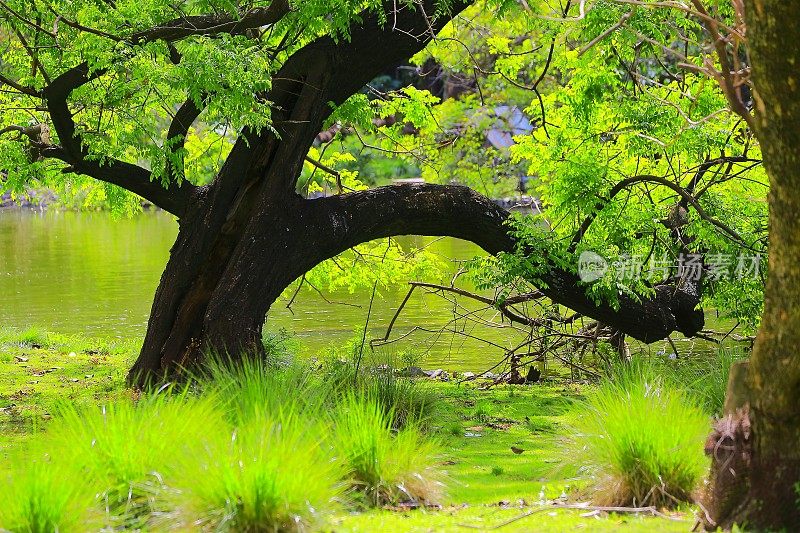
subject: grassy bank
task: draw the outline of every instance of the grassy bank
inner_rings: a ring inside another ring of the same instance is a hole
[[[528,386],[502,386],[483,391],[480,382],[441,382],[424,379],[411,384],[417,396],[402,410],[412,414],[414,405],[426,405],[425,439],[411,448],[436,443],[429,454],[443,488],[437,506],[409,509],[400,499],[385,495],[375,499],[379,493],[394,490],[391,482],[382,486],[366,473],[359,474],[364,483],[377,487],[373,492],[363,491],[365,500],[353,497],[353,492],[332,507],[321,527],[338,531],[466,531],[503,525],[501,531],[560,531],[584,528],[593,531],[615,530],[644,531],[687,531],[692,525],[691,509],[687,507],[669,513],[670,518],[600,513],[587,509],[556,508],[553,503],[575,504],[587,501],[585,489],[593,482],[591,475],[563,457],[577,418],[585,416],[585,399],[596,392],[595,386],[551,383]],[[85,420],[82,409],[102,405],[127,405],[136,394],[124,387],[124,374],[135,353],[136,345],[58,336],[33,329],[28,331],[4,330],[0,335],[0,429],[4,472],[21,452],[34,448],[46,429],[65,425],[61,405],[66,399]],[[333,440],[352,450],[364,445],[365,439],[355,438],[356,429],[364,426],[363,418],[340,422],[336,416],[351,416],[353,409],[344,402],[331,424],[342,429],[342,436]],[[399,406],[410,394],[404,381],[390,387],[372,383],[385,397],[380,404]],[[245,404],[220,408],[221,424],[240,424],[228,414],[238,413],[234,418],[253,411]],[[309,444],[306,440],[289,435],[285,452],[290,459],[292,450]],[[357,415],[373,421],[379,418],[378,426],[394,425],[399,413],[391,413],[393,422],[380,419],[381,413]],[[268,391],[221,395],[230,399],[268,396]],[[209,487],[205,498],[193,500],[214,507],[214,487]],[[345,385],[341,397],[351,394],[347,372],[338,376]],[[196,486],[200,478],[178,481]],[[313,445],[302,454],[312,457],[316,449]],[[290,379],[317,379],[302,374]],[[66,427],[79,426],[80,417]],[[322,379],[333,384],[332,374]]]

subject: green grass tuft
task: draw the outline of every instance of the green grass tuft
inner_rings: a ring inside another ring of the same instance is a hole
[[[654,367],[635,363],[614,370],[611,380],[600,385],[576,414],[572,429],[575,434],[565,452],[565,462],[588,471],[594,478],[594,499],[598,504],[674,506],[678,502],[692,501],[692,494],[709,466],[703,452],[703,444],[709,429],[710,419],[697,402],[667,380],[660,378]]]
[[[15,344],[24,347],[40,347],[49,345],[49,336],[46,330],[37,326],[31,326],[24,330],[19,330],[5,327],[0,330],[0,345],[5,344]]]
[[[476,422],[482,423],[486,423],[490,422],[492,417],[491,415],[492,409],[490,404],[486,401],[480,400],[482,401],[478,401],[473,410],[472,417]]]
[[[315,422],[283,411],[281,421],[263,417],[251,417],[244,426],[228,432],[211,427],[200,456],[185,457],[176,476],[175,508],[179,510],[176,515],[168,516],[168,520],[190,526],[209,527],[215,531],[286,531],[305,530],[316,525],[340,505],[344,489],[344,467],[333,458],[320,439],[328,430]]]
[[[412,380],[395,376],[391,371],[365,373],[361,376],[359,384],[363,393],[381,406],[386,416],[390,418],[394,429],[399,429],[411,425],[427,426],[435,417],[439,404],[439,397],[430,390],[419,386]]]
[[[143,527],[153,511],[159,510],[160,496],[182,456],[195,453],[194,449],[202,443],[210,427],[225,424],[209,399],[199,399],[184,393],[176,393],[166,390],[156,394],[144,395],[135,402],[125,398],[98,408],[77,407],[73,404],[62,405],[48,431],[43,438],[43,445],[55,459],[71,466],[84,475],[97,487],[102,506],[106,511],[107,525],[114,527]]]
[[[62,463],[53,463],[43,456],[34,461],[21,456],[14,460],[11,472],[6,473],[0,487],[0,529],[20,533],[42,533],[84,531],[98,525],[97,516],[93,511],[94,495],[90,487],[80,475],[80,472]]]
[[[330,399],[332,393],[329,386],[316,378],[307,364],[278,362],[245,357],[233,364],[216,357],[210,358],[196,380],[200,392],[208,396],[214,396],[229,420],[236,426],[246,424],[252,419],[259,419],[267,416],[275,420],[280,419],[282,412],[291,415],[301,413],[310,417],[318,416]]]
[[[366,503],[373,505],[411,501],[419,503],[435,503],[441,495],[441,485],[436,467],[436,459],[440,452],[437,443],[425,437],[415,425],[409,425],[393,433],[393,414],[386,414],[382,406],[372,398],[350,394],[338,406],[333,416],[334,424],[333,444],[349,469],[355,488],[366,496]]]

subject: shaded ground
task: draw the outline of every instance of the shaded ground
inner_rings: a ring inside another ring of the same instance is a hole
[[[540,384],[529,386],[507,386],[481,391],[477,382],[447,383],[426,380],[419,385],[434,388],[443,400],[432,429],[443,446],[442,468],[447,472],[447,496],[441,509],[421,509],[409,510],[385,509],[332,517],[331,526],[335,531],[466,531],[496,528],[501,531],[562,531],[578,529],[593,531],[688,531],[694,522],[691,510],[671,515],[674,520],[625,514],[620,515],[550,507],[554,502],[579,503],[581,487],[588,482],[580,473],[559,468],[559,449],[568,429],[574,402],[581,397],[581,386],[557,384]],[[58,402],[65,400],[101,403],[107,398],[133,394],[123,386],[125,371],[135,355],[136,347],[131,343],[109,343],[97,340],[85,340],[50,334],[33,329],[25,332],[0,330],[0,453],[5,461],[5,452],[44,428]]]

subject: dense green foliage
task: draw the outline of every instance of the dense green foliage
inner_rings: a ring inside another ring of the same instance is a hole
[[[609,265],[604,277],[586,285],[590,296],[616,304],[617,294],[651,295],[653,286],[701,265],[679,267],[694,254],[704,256],[703,306],[714,308],[753,331],[760,317],[766,268],[766,178],[757,141],[741,117],[730,111],[723,91],[712,74],[715,62],[707,29],[696,13],[644,1],[641,6],[609,0],[565,7],[542,1],[496,8],[480,1],[446,28],[438,39],[412,60],[421,72],[434,72],[446,86],[441,96],[430,98],[413,87],[352,97],[339,116],[347,127],[324,149],[348,157],[374,157],[389,153],[391,162],[401,161],[429,182],[466,184],[491,197],[515,196],[521,184],[542,201],[543,214],[516,218],[513,226],[521,242],[519,257],[507,256],[476,263],[474,275],[481,286],[528,291],[520,276],[533,280],[553,265],[576,272],[582,251],[597,252]],[[735,14],[727,2],[711,2],[721,25],[736,26]],[[515,140],[508,148],[490,143],[492,129]],[[393,117],[391,124],[369,123],[369,117]],[[519,125],[529,121],[530,132]]]
[[[544,85],[526,111],[548,125],[520,138],[512,150],[512,159],[527,162],[530,174],[538,177],[536,189],[546,209],[543,217],[516,220],[517,232],[525,244],[525,258],[500,258],[499,275],[489,279],[503,283],[510,274],[535,274],[552,261],[575,272],[580,252],[593,250],[605,258],[609,266],[604,276],[587,287],[596,298],[614,301],[619,292],[648,295],[653,285],[682,272],[676,267],[681,254],[704,254],[706,287],[703,303],[753,327],[760,317],[765,259],[757,272],[745,272],[753,255],[765,253],[767,179],[760,162],[758,145],[742,120],[731,112],[719,86],[704,73],[686,69],[681,63],[701,64],[708,54],[702,44],[706,38],[702,24],[678,11],[632,7],[609,1],[595,3],[582,20],[572,23],[569,30],[553,37],[554,50],[548,72],[557,83]],[[621,28],[587,47],[625,14],[630,14]],[[676,43],[688,43],[680,53],[668,51]],[[545,31],[555,32],[556,23],[544,23]],[[727,7],[720,15],[732,17]],[[536,29],[543,22],[530,22]],[[678,213],[684,220],[672,220]],[[513,50],[524,50],[526,43]]]

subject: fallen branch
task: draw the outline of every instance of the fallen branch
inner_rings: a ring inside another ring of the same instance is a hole
[[[555,509],[567,509],[605,512],[626,513],[649,513],[654,516],[680,522],[689,522],[687,520],[667,515],[660,512],[655,506],[639,507],[599,506],[594,506],[582,504],[554,504],[549,506],[545,506],[531,510],[494,526],[488,527],[465,524],[457,524],[465,528],[481,530],[497,530],[532,515],[542,512]]]

